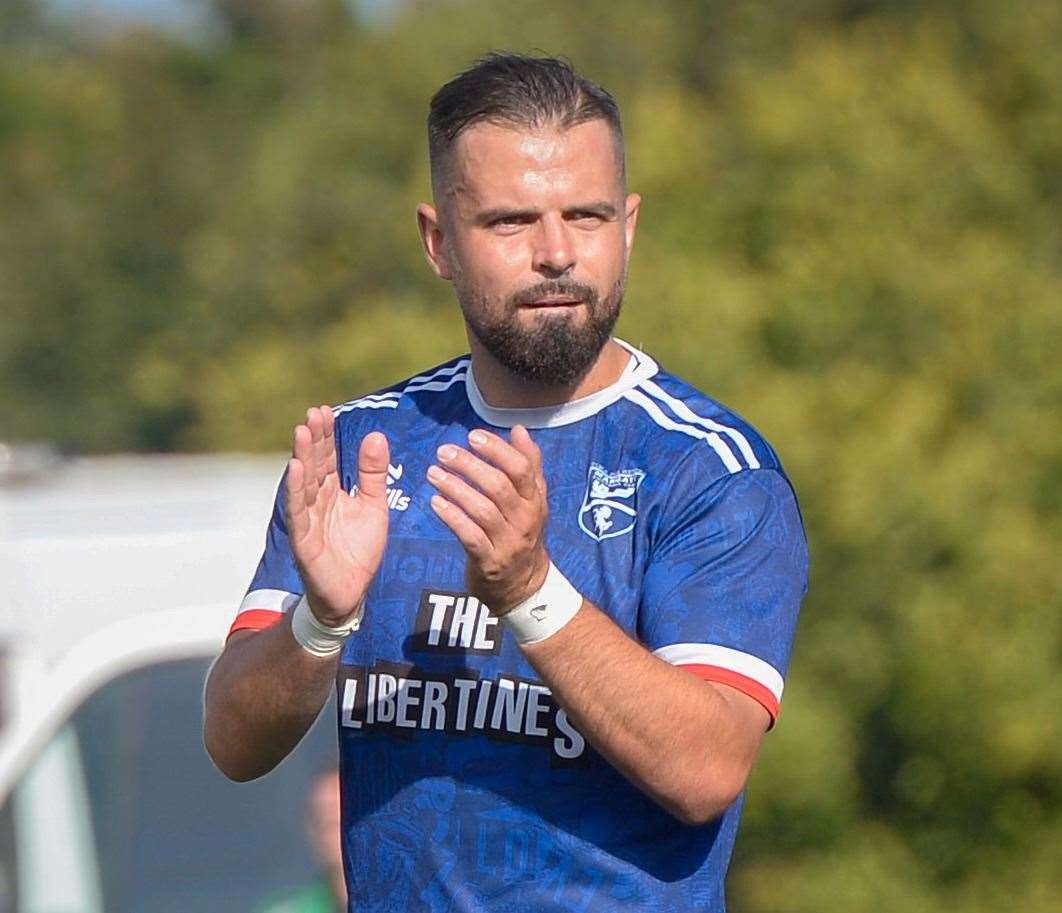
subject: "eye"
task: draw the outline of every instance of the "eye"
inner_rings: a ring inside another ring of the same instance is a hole
[[[586,211],[573,213],[573,220],[587,227],[593,227],[603,223],[603,216],[599,213]]]
[[[492,220],[488,224],[489,228],[502,230],[514,230],[530,223],[533,217],[525,214],[514,213],[509,215],[502,216]]]

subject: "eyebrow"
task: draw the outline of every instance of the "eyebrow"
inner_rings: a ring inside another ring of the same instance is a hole
[[[566,212],[586,212],[595,214],[607,219],[611,219],[616,217],[617,213],[616,207],[611,203],[607,201],[599,201],[572,207],[570,207]]]
[[[541,210],[498,207],[479,212],[476,216],[476,221],[480,224],[486,225],[503,218],[530,218],[539,216]],[[564,213],[592,213],[606,219],[615,219],[617,212],[616,207],[608,201],[598,201],[589,203],[574,205],[566,208]]]

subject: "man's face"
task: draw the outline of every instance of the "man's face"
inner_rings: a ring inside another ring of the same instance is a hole
[[[519,377],[546,384],[568,384],[584,375],[609,337],[619,313],[639,203],[637,195],[626,196],[612,132],[604,120],[594,120],[566,129],[551,127],[536,131],[479,123],[463,132],[455,143],[448,178],[439,190],[438,213],[429,205],[419,208],[421,228],[429,258],[439,275],[452,281],[469,330],[500,363]]]

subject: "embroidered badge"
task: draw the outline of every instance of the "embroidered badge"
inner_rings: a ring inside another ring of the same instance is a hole
[[[598,463],[590,463],[587,487],[579,514],[579,525],[586,534],[599,541],[628,533],[633,529],[636,517],[636,497],[638,489],[646,474],[640,469],[630,469],[608,472]]]

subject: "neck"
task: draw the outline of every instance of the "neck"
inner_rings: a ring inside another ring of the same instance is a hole
[[[630,358],[630,353],[611,339],[605,344],[588,371],[581,377],[567,384],[545,384],[527,380],[513,374],[488,352],[473,334],[469,333],[472,368],[476,383],[483,398],[490,406],[503,409],[514,408],[536,408],[561,404],[593,394],[615,383],[621,376]]]

